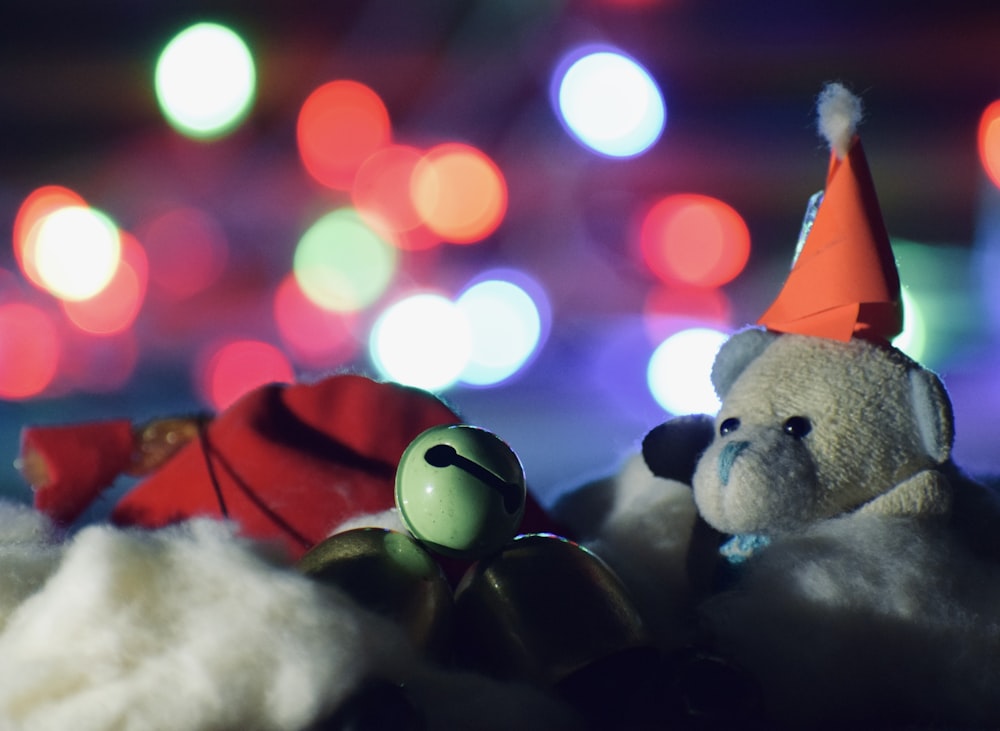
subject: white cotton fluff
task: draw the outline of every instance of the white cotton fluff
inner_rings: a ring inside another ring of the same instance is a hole
[[[705,625],[719,641],[721,651],[747,670],[761,683],[772,718],[799,728],[834,722],[847,726],[891,721],[895,723],[995,728],[1000,714],[1000,565],[974,557],[956,539],[950,528],[910,518],[855,514],[819,523],[801,533],[779,539],[753,559],[736,589],[718,594],[703,606]]]
[[[288,569],[272,565],[222,523],[200,520],[159,531],[120,530],[105,526],[85,528],[66,546],[64,559],[45,584],[11,613],[0,636],[0,716],[6,728],[36,731],[185,730],[232,728],[282,731],[300,729],[337,706],[370,672],[392,673],[408,661],[408,646],[394,628],[358,608],[345,597]],[[5,583],[25,566],[22,557],[8,566],[8,555],[2,555]]]
[[[58,564],[63,550],[56,540],[54,527],[44,515],[27,507],[0,501],[0,631],[4,627],[10,614],[27,597],[39,589]]]
[[[405,533],[407,529],[402,520],[401,514],[397,508],[393,507],[386,510],[352,517],[343,522],[330,531],[330,535],[361,528],[382,528]]]
[[[557,506],[559,519],[569,526],[585,545],[604,560],[626,584],[649,629],[661,647],[672,650],[690,641],[692,633],[688,622],[693,598],[687,576],[687,543],[697,514],[690,487],[674,480],[654,476],[639,453],[627,459],[615,475],[589,484]],[[603,513],[600,519],[591,514],[596,511]]]
[[[966,510],[951,524],[911,518],[858,513],[819,522],[797,533],[776,538],[741,570],[735,583],[700,597],[685,575],[694,510],[689,487],[650,476],[635,457],[614,477],[591,485],[562,506],[561,519],[574,517],[573,509],[588,500],[605,505],[607,518],[586,542],[621,575],[665,651],[673,650],[686,630],[714,640],[710,649],[747,671],[763,692],[766,718],[781,728],[869,728],[886,721],[890,727],[1000,728],[1000,561],[973,553],[965,541],[974,526],[961,522],[971,516]],[[970,497],[973,513],[984,504]]]
[[[484,731],[569,731],[582,725],[574,709],[538,689],[421,662],[398,627],[366,611],[342,594],[268,559],[265,548],[237,536],[232,525],[200,519],[155,532],[93,525],[63,544],[49,521],[31,508],[0,502],[0,731],[213,731],[236,728],[249,731],[301,731],[334,714],[363,682],[373,677],[402,683],[428,731],[474,728]],[[359,518],[360,524],[394,523],[389,513]]]
[[[829,83],[821,92],[817,101],[818,130],[826,140],[832,152],[841,160],[846,155],[861,119],[863,113],[861,100],[840,83]]]

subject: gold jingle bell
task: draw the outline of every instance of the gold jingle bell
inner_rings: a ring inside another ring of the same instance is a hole
[[[317,545],[299,560],[297,567],[301,572],[320,582],[340,588],[365,608],[391,620],[401,626],[415,647],[428,657],[440,661],[450,659],[453,604],[451,588],[437,562],[409,535],[381,528],[359,528],[335,534]]]
[[[633,658],[638,663],[651,662],[656,654],[648,634],[621,581],[604,562],[588,550],[567,539],[547,534],[520,535],[500,551],[470,568],[456,589],[456,656],[460,663],[499,678],[524,681],[552,689],[572,684],[598,664],[614,664],[611,658]]]

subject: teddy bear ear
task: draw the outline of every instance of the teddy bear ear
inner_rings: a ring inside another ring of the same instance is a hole
[[[713,417],[702,414],[693,414],[674,418],[651,429],[644,438],[642,444],[642,456],[647,466],[654,475],[664,478],[677,480],[687,484],[691,484],[698,460],[713,439],[715,430]]]
[[[747,328],[732,335],[721,347],[715,359],[711,373],[711,380],[714,388],[720,399],[724,398],[735,381],[745,368],[755,359],[778,337],[778,333],[758,328]]]
[[[911,394],[914,416],[924,447],[928,455],[940,464],[949,460],[954,439],[954,416],[951,402],[943,383],[935,374],[919,366],[910,372],[910,380]]]

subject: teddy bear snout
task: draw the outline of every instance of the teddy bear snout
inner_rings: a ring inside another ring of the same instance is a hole
[[[730,442],[724,446],[719,455],[718,464],[719,477],[723,487],[728,485],[731,469],[735,461],[740,454],[750,446],[750,442],[743,440]]]

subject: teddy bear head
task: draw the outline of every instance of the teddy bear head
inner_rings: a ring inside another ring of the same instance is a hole
[[[714,420],[714,435],[696,463],[692,480],[695,501],[702,517],[719,531],[734,534],[774,534],[794,530],[822,519],[852,511],[889,494],[922,471],[934,470],[949,460],[953,437],[953,418],[950,402],[940,379],[891,346],[855,338],[845,342],[816,337],[749,329],[736,333],[722,347],[713,365],[712,380],[723,405]],[[913,512],[932,509],[936,496],[921,489],[882,501],[883,511]]]

